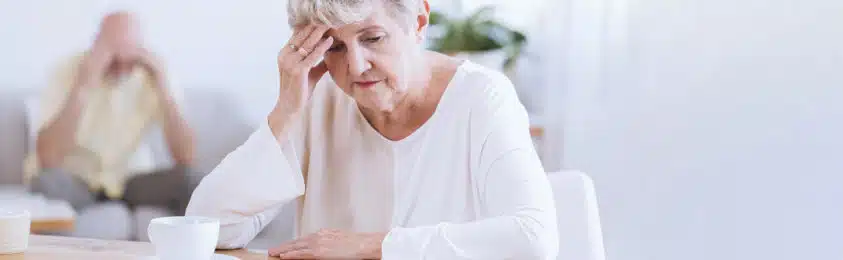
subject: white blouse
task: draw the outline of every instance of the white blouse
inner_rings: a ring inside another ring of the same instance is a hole
[[[276,140],[266,123],[250,136],[247,141],[226,157],[196,188],[187,209],[187,214],[221,218],[219,248],[238,248],[246,245],[273,219],[283,205],[294,201],[298,203],[297,235],[302,236],[326,227],[357,232],[389,232],[382,244],[383,259],[555,259],[558,249],[556,215],[550,185],[532,144],[527,114],[510,81],[502,74],[465,61],[451,81],[433,115],[423,126],[406,138],[399,141],[388,140],[374,130],[361,114],[354,101],[334,85],[319,85],[314,92],[311,104],[286,140]]]

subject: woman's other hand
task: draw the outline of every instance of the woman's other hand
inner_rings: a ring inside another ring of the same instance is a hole
[[[354,233],[338,230],[323,229],[315,233],[296,240],[290,241],[269,250],[269,255],[283,259],[381,259],[381,244],[387,233]]]
[[[292,37],[279,53],[277,59],[280,86],[278,99],[275,107],[269,117],[269,123],[275,134],[279,136],[289,121],[306,106],[309,101],[312,91],[316,84],[327,71],[327,66],[320,60],[333,43],[333,38],[324,36],[330,27],[322,25],[309,25],[302,27],[296,28]]]

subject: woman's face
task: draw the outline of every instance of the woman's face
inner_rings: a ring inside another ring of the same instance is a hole
[[[365,20],[329,30],[327,35],[333,37],[334,43],[325,55],[324,61],[332,78],[339,87],[362,107],[379,111],[391,111],[404,96],[410,87],[410,82],[414,77],[412,73],[422,67],[421,51],[420,47],[422,27],[426,22],[414,22],[409,25],[390,16],[382,4],[373,8],[373,14]],[[416,21],[421,19],[412,19]]]

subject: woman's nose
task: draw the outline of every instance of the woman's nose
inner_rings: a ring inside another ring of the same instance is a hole
[[[349,71],[355,75],[359,75],[371,69],[371,64],[368,60],[365,54],[365,51],[360,48],[349,48],[347,55],[348,62],[349,66]]]

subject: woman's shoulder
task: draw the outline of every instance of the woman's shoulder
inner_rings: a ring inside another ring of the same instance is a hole
[[[459,69],[464,76],[465,80],[478,83],[483,83],[498,86],[511,87],[512,83],[506,75],[499,70],[493,69],[473,62],[465,59],[459,67]]]
[[[516,103],[520,104],[515,87],[511,80],[505,74],[498,70],[492,69],[466,60],[459,68],[460,79],[458,88],[462,90],[461,94],[468,102],[473,110],[494,110],[502,106],[507,103]]]

